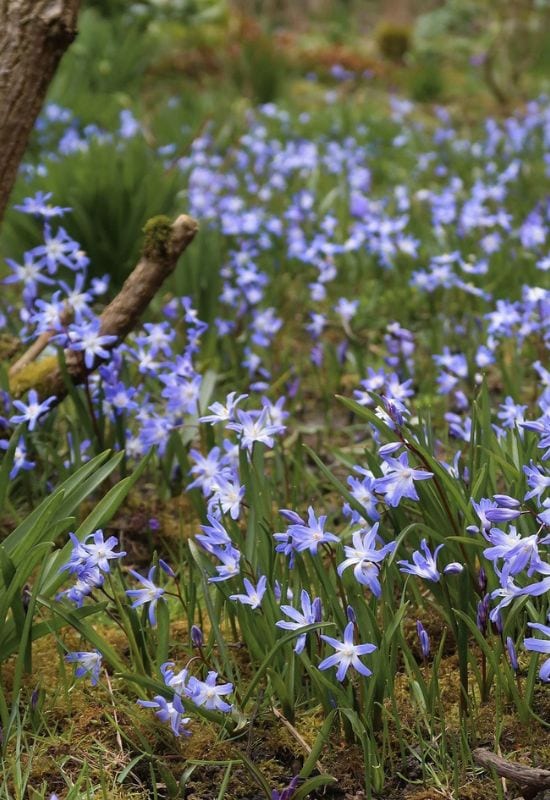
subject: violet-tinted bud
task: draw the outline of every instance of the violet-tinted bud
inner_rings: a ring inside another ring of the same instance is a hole
[[[279,513],[284,519],[292,524],[302,525],[306,524],[304,520],[295,512],[291,510],[285,509],[280,509]]]
[[[356,623],[356,615],[354,610],[352,606],[348,605],[346,611],[348,622],[350,622],[354,624]]]
[[[298,775],[293,778],[288,786],[279,793],[277,790],[273,790],[271,794],[271,800],[290,800],[295,794],[298,787],[300,781],[300,777]]]
[[[296,396],[300,386],[300,379],[297,377],[287,383],[287,389],[286,393],[290,400]]]
[[[444,574],[450,575],[459,574],[463,572],[464,566],[458,562],[452,562],[445,566],[443,570]]]
[[[315,345],[311,350],[310,357],[313,364],[318,367],[322,365],[324,357],[322,345]]]
[[[486,571],[483,566],[481,566],[478,575],[478,585],[481,592],[485,593],[488,584]]]
[[[381,458],[385,459],[389,455],[393,454],[395,451],[399,450],[402,446],[402,442],[392,442],[382,446],[378,449],[378,453]]]
[[[34,711],[37,707],[40,695],[40,691],[38,687],[33,690],[33,691],[31,695],[30,703],[31,709],[32,710]]]
[[[315,623],[320,623],[322,620],[322,603],[321,599],[317,597],[313,600],[312,607],[313,616]]]
[[[337,359],[339,364],[342,365],[344,364],[348,348],[348,344],[347,340],[343,340],[337,347]]]
[[[500,508],[490,509],[485,512],[485,515],[488,520],[493,523],[507,522],[520,516],[522,512],[518,509],[503,508],[499,507]]]
[[[161,568],[169,577],[173,578],[177,577],[175,573],[168,563],[164,560],[163,559],[159,559],[159,565]]]
[[[464,411],[468,409],[469,405],[468,399],[463,391],[457,389],[454,393],[455,404],[458,411]]]
[[[281,601],[282,593],[281,587],[279,582],[276,579],[273,587],[274,593],[275,598],[278,603]]]
[[[428,634],[421,622],[417,619],[416,626],[419,639],[422,657],[425,661],[429,657],[430,651],[430,642]]]
[[[499,507],[503,508],[512,509],[518,508],[521,504],[519,500],[505,494],[495,494],[492,499],[497,503]]]
[[[506,639],[506,645],[509,658],[512,669],[517,673],[519,666],[516,649],[512,639],[509,635]]]
[[[203,640],[203,635],[202,631],[200,627],[196,625],[192,625],[190,633],[192,645],[196,647],[202,647],[204,639]]]
[[[159,520],[155,517],[151,517],[148,521],[148,524],[151,531],[156,531],[160,530],[160,524]]]
[[[481,601],[477,605],[476,622],[478,628],[482,634],[486,633],[489,614],[490,599],[490,595],[486,594]]]

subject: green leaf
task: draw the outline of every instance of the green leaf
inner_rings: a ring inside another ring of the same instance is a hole
[[[337,783],[337,779],[328,774],[322,774],[309,779],[300,786],[292,796],[292,800],[303,800],[310,794],[321,787],[336,783]]]
[[[315,623],[303,627],[284,636],[273,646],[256,672],[242,700],[241,704],[243,709],[245,708],[247,703],[250,699],[256,687],[273,660],[278,651],[287,644],[294,640],[297,636],[318,629],[328,627],[334,623]]]

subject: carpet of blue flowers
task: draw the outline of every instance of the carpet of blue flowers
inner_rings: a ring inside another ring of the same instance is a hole
[[[120,741],[122,780],[156,787],[154,797],[177,797],[199,762],[185,761],[194,736],[207,729],[236,750],[222,762],[214,793],[189,796],[294,798],[338,795],[342,778],[323,766],[326,748],[356,747],[350,785],[370,798],[418,779],[450,798],[480,778],[470,753],[477,744],[507,754],[501,736],[510,715],[543,743],[550,715],[545,684],[550,681],[550,357],[550,203],[550,102],[540,97],[508,117],[467,125],[441,107],[430,114],[395,96],[382,109],[350,108],[334,89],[317,108],[299,113],[271,103],[248,112],[242,130],[228,140],[208,124],[182,155],[178,141],[158,142],[153,156],[178,181],[180,209],[199,219],[201,229],[172,282],[161,290],[142,326],[119,345],[99,332],[98,313],[117,286],[75,238],[79,223],[66,196],[32,189],[16,206],[28,249],[7,256],[1,320],[4,333],[28,343],[47,333],[47,355],[79,351],[92,371],[84,388],[72,388],[63,404],[36,387],[18,394],[3,373],[1,497],[13,528],[1,547],[0,657],[9,667],[0,705],[5,760],[11,757],[14,735],[46,701],[47,690],[33,671],[32,642],[49,636],[67,692],[73,679],[106,705]],[[41,158],[24,166],[28,186],[60,163],[102,151],[123,153],[140,143],[146,129],[128,110],[115,131],[82,125],[66,108],[49,105],[40,119]],[[272,780],[257,767],[248,745],[267,724],[291,733],[301,764]],[[139,496],[144,512],[140,531],[120,525],[127,498]],[[248,769],[250,791],[230,789],[232,770]],[[495,718],[492,736],[476,727],[486,704]],[[489,779],[484,797],[504,797],[501,781]],[[41,788],[66,796],[67,770],[61,782]],[[299,733],[310,714],[316,715],[316,732]],[[177,497],[177,521],[160,513]]]

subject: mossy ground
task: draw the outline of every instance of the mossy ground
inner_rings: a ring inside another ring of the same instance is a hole
[[[197,761],[184,787],[186,800],[216,800],[226,766],[210,762],[234,761],[226,796],[232,800],[260,800],[262,795],[242,760],[249,759],[273,788],[285,786],[299,770],[319,732],[323,717],[321,709],[298,711],[292,725],[272,708],[262,708],[252,713],[249,725],[230,738],[213,725],[194,719],[192,737],[177,739],[146,710],[139,709],[132,687],[119,678],[103,679],[95,689],[83,681],[73,681],[71,669],[62,661],[65,649],[90,649],[73,630],[38,640],[33,647],[32,675],[26,675],[21,710],[30,709],[32,693],[39,689],[37,709],[28,716],[33,722],[24,738],[25,745],[18,753],[14,744],[8,748],[4,777],[9,787],[16,759],[29,771],[28,800],[44,786],[62,796],[68,780],[75,780],[86,764],[88,781],[115,800],[139,800],[151,797],[151,763],[156,773],[176,782]],[[461,746],[458,666],[452,638],[447,636],[439,673],[439,682],[444,723],[433,723],[430,733],[424,726],[405,671],[400,671],[396,679],[395,706],[386,701],[383,717],[386,722],[384,765],[386,784],[382,796],[388,800],[488,800],[497,796],[493,779],[472,763],[461,763],[459,782],[451,785],[449,751],[460,759]],[[162,551],[170,549],[191,525],[182,525],[182,516],[190,522],[193,516],[187,497],[163,503],[145,488],[133,494],[111,526],[120,535],[123,530],[126,548],[131,540],[132,559],[137,565],[149,563],[151,545]],[[346,741],[342,730],[336,728],[319,758],[321,769],[338,780],[320,796],[353,800],[364,798],[363,755],[361,748]],[[501,754],[533,767],[550,764],[550,730],[534,720],[521,724],[511,703],[501,708],[499,744]],[[467,726],[469,745],[495,749],[495,697],[483,703],[474,694],[475,703]],[[550,723],[550,691],[541,685],[535,695],[534,712],[542,719]],[[102,634],[124,655],[128,646],[120,631],[106,621],[100,624]],[[440,617],[422,610],[422,617],[436,649],[443,633]],[[189,638],[186,623],[176,621],[172,630],[174,649]],[[153,516],[161,521],[161,532],[152,543],[146,520]],[[3,685],[9,693],[14,662],[7,662],[2,674]],[[405,625],[405,637],[416,648],[415,623]],[[234,650],[244,675],[248,673],[245,650]],[[421,753],[416,743],[419,735],[432,746]],[[395,708],[398,712],[402,750],[395,721]],[[428,680],[430,665],[421,667]],[[441,745],[444,736],[447,753]]]

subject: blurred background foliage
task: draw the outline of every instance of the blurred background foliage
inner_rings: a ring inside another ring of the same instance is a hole
[[[137,258],[144,222],[155,213],[173,214],[185,209],[186,175],[174,167],[178,158],[185,156],[197,135],[210,125],[223,145],[246,129],[246,112],[252,105],[283,102],[290,109],[304,111],[324,105],[328,92],[352,100],[340,123],[352,132],[360,120],[353,110],[385,105],[389,91],[408,96],[418,102],[460,107],[466,118],[471,107],[492,114],[505,113],[524,99],[550,89],[550,0],[300,0],[138,0],[85,0],[79,23],[79,36],[67,53],[49,93],[49,103],[68,110],[75,136],[89,139],[90,125],[97,133],[91,144],[60,152],[60,141],[46,142],[39,125],[14,196],[14,202],[40,189],[49,191],[75,210],[67,221],[68,232],[89,252],[95,274],[110,273],[119,285]],[[0,240],[0,255],[16,256],[37,243],[37,226],[13,212],[7,214]],[[139,122],[139,136],[122,136],[124,114]]]

